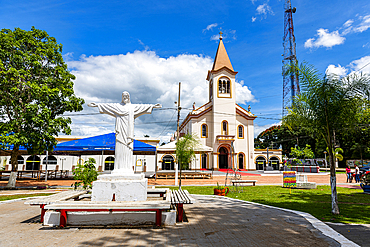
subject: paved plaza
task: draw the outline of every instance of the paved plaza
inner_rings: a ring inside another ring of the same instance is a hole
[[[68,227],[64,229],[42,226],[40,222],[40,208],[24,205],[24,200],[7,203],[0,202],[0,246],[342,246],[365,246],[369,246],[367,238],[370,233],[370,227],[366,225],[350,225],[346,224],[329,226],[314,218],[321,228],[308,219],[298,214],[289,211],[223,197],[193,195],[197,203],[185,206],[187,222],[179,223],[175,226],[169,226],[162,228],[156,228],[152,226],[130,227]],[[17,186],[29,187],[46,184],[53,187],[61,189],[69,187],[73,180],[49,180],[48,182],[31,180],[18,180]],[[182,181],[183,185],[214,185],[219,181],[221,185],[225,180],[225,176],[218,175],[210,179],[186,179]],[[269,176],[251,176],[246,179],[257,179],[257,185],[271,184],[282,185],[282,177],[277,175]],[[19,194],[56,191],[52,190],[0,190],[0,195],[11,194]],[[329,175],[309,175],[309,181],[313,181],[319,184],[329,184]],[[174,185],[174,179],[149,179],[149,185]],[[338,174],[337,179],[338,183],[347,186],[358,187],[354,184],[345,184],[345,174]],[[1,180],[0,186],[5,186],[7,181]]]
[[[40,208],[26,205],[21,201],[0,204],[0,246],[127,246],[341,246],[335,240],[323,234],[304,218],[294,213],[254,204],[247,203],[216,196],[201,196],[195,195],[196,203],[185,207],[187,222],[179,223],[175,226],[169,226],[161,228],[154,228],[153,226],[141,227],[68,227],[64,229],[42,226],[40,222]]]

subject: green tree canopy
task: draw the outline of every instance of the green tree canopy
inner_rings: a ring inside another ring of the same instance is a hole
[[[335,133],[343,131],[347,128],[351,128],[357,124],[356,117],[363,107],[366,107],[366,100],[361,93],[368,90],[370,81],[368,76],[353,74],[345,77],[341,77],[334,75],[322,75],[312,66],[304,63],[299,66],[290,68],[299,72],[299,80],[301,87],[301,93],[295,97],[291,108],[287,116],[283,117],[283,124],[296,128],[303,128],[312,134],[316,134],[324,140],[328,148],[330,169],[332,194],[332,214],[339,214],[339,210],[337,198],[336,185],[335,162]]]
[[[30,154],[42,153],[45,149],[51,151],[57,142],[54,138],[61,132],[67,134],[71,133],[69,126],[71,118],[61,116],[66,112],[81,111],[84,100],[75,96],[72,81],[76,78],[68,70],[62,56],[62,45],[57,43],[56,39],[50,36],[44,31],[32,27],[31,31],[26,31],[16,28],[14,30],[2,29],[0,34],[0,144],[2,149],[9,149],[9,145],[13,145],[11,156],[12,168],[14,172],[17,168],[17,159],[19,146],[25,146]]]

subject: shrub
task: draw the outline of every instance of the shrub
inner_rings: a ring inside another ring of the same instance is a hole
[[[98,173],[95,167],[96,162],[94,158],[89,158],[88,160],[83,163],[85,164],[79,164],[73,171],[74,179],[79,181],[77,181],[71,185],[72,187],[73,185],[76,190],[82,183],[83,188],[85,189],[92,188],[92,182],[96,180],[97,180]]]

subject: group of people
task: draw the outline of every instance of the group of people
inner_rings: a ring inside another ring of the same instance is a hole
[[[358,166],[356,164],[355,167],[355,173],[354,171],[355,182],[358,183],[360,182],[360,171]],[[346,169],[347,178],[347,182],[351,182],[352,180],[352,175],[351,170],[349,164]]]

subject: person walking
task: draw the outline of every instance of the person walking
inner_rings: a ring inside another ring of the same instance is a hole
[[[347,183],[350,183],[351,181],[351,170],[349,164],[346,169],[347,179]]]
[[[360,172],[358,167],[359,166],[355,165],[355,182],[358,183],[360,182],[360,176],[359,172]]]

